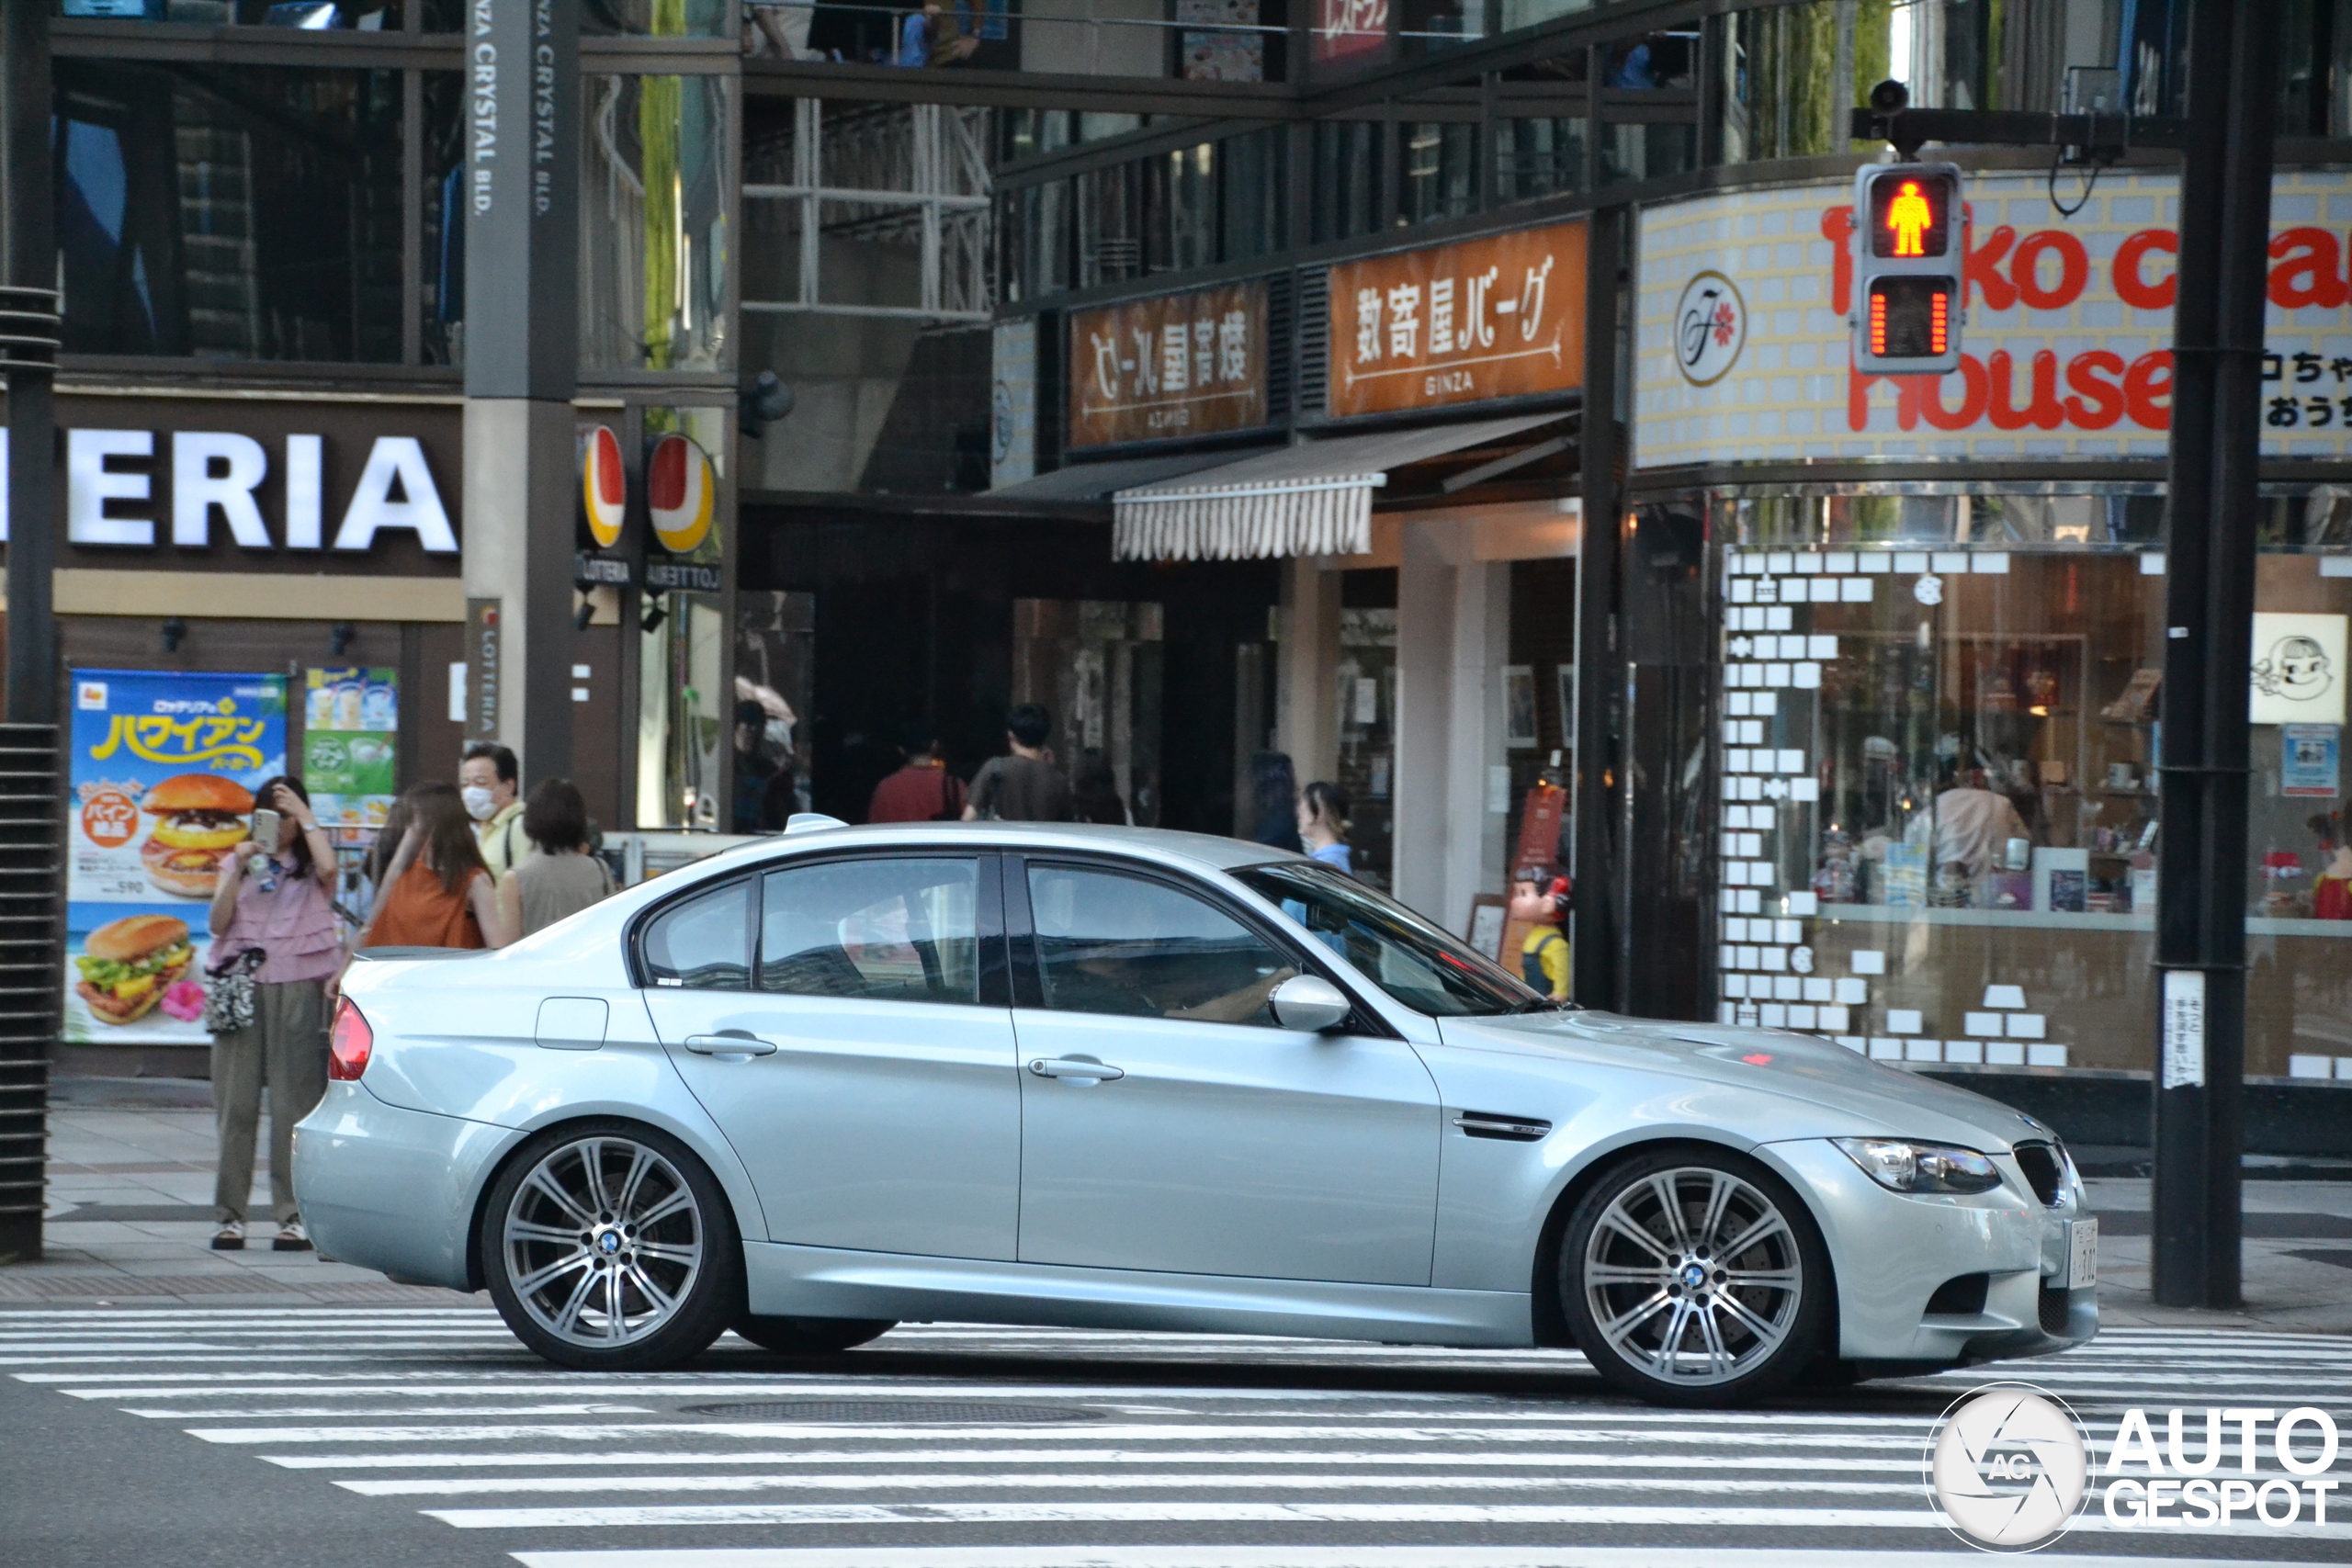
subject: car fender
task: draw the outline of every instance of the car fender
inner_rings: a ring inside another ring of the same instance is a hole
[[[1813,1208],[1803,1176],[1767,1146],[1778,1097],[1709,1079],[1661,1074],[1653,1066],[1622,1067],[1593,1061],[1564,1073],[1554,1060],[1445,1045],[1418,1045],[1440,1089],[1442,1101],[1440,1184],[1432,1284],[1442,1288],[1524,1291],[1561,1200],[1592,1170],[1636,1148],[1666,1143],[1699,1143],[1757,1158],[1780,1176]],[[1527,1141],[1470,1135],[1459,1119],[1473,1111],[1551,1123],[1540,1137]]]
[[[468,985],[461,1009],[452,1009],[448,991],[428,988],[429,973],[381,977],[355,993],[354,1000],[369,1021],[376,1044],[361,1085],[388,1105],[502,1128],[507,1134],[473,1177],[467,1212],[470,1227],[493,1174],[519,1144],[558,1123],[604,1116],[639,1122],[676,1136],[704,1161],[726,1192],[743,1236],[765,1235],[767,1227],[754,1188],[733,1147],[690,1090],[660,1042],[641,994],[628,987],[579,985],[576,969],[550,974],[537,964],[518,966],[496,986]],[[536,1036],[540,1002],[551,997],[603,999],[606,1004],[605,1038],[591,1047],[575,1041],[543,1046]]]

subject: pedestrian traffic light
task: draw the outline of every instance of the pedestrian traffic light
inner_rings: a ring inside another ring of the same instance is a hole
[[[1964,246],[1960,231],[1962,204],[1961,170],[1948,164],[1901,163],[1867,165],[1857,175],[1854,208],[1854,299],[1849,321],[1854,329],[1853,360],[1856,370],[1879,374],[1943,374],[1960,366]]]

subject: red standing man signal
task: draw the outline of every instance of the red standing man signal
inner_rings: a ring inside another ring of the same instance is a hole
[[[1935,223],[1931,208],[1916,181],[1905,180],[1887,208],[1886,226],[1896,235],[1893,255],[1898,257],[1926,256],[1924,235]]]

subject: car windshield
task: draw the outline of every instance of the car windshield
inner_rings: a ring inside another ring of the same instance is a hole
[[[1556,1005],[1490,960],[1411,910],[1338,872],[1313,863],[1280,863],[1237,870],[1230,874],[1282,909],[1342,959],[1403,1005],[1433,1016],[1489,1016],[1541,1010]]]

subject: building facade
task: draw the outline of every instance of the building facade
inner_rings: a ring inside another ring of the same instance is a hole
[[[1845,192],[1870,147],[1844,137],[1845,112],[1890,75],[1929,107],[2057,109],[2075,67],[2110,71],[2135,114],[2178,113],[2184,5],[2172,0],[1092,1],[972,0],[910,26],[905,6],[621,0],[581,7],[577,423],[619,472],[582,468],[573,756],[601,820],[725,829],[797,805],[853,818],[909,745],[935,739],[962,775],[998,750],[1011,705],[1044,702],[1060,757],[1106,778],[1133,820],[1255,837],[1260,754],[1347,789],[1358,868],[1448,927],[1510,948],[1498,905],[1515,872],[1573,871],[1578,998],[1640,1013],[1809,1030],[1917,1069],[1990,1080],[2089,1142],[2141,1143],[2154,1021],[2151,972],[2175,164],[2146,152],[2090,177],[2036,151],[1947,149],[1971,174],[1967,358],[1941,382],[1868,380],[1847,368]],[[403,762],[430,773],[482,722],[464,570],[431,545],[405,479],[366,550],[336,547],[379,434],[413,436],[463,559],[474,549],[462,422],[471,6],[310,6],[63,0],[56,28],[66,424],[157,436],[94,459],[96,533],[72,540],[60,608],[116,662],[308,658],[227,634],[233,623],[403,671]],[[2249,919],[2256,1144],[2310,1154],[2306,1107],[2352,1068],[2341,695],[2352,581],[2352,29],[2326,5],[2283,10],[2261,547]],[[176,462],[176,432],[250,436],[269,466],[237,502],[238,457]],[[763,761],[746,766],[729,739],[739,701],[761,705]],[[222,580],[188,606],[138,583]],[[765,371],[791,393],[781,419],[752,394]]]

